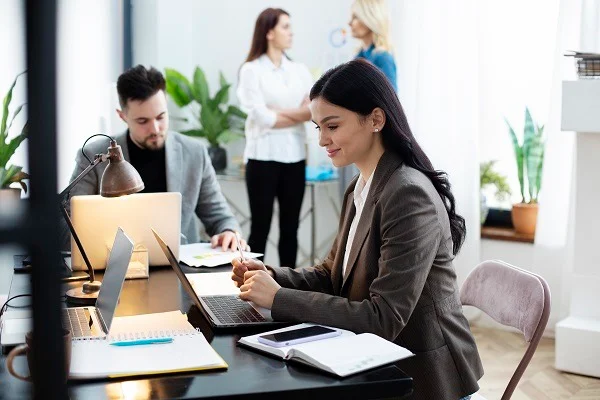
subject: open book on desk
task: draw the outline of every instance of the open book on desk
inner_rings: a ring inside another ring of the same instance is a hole
[[[187,320],[187,316],[178,311],[150,314],[114,318],[109,336],[98,339],[73,339],[69,379],[94,379],[142,375],[176,373],[201,370],[226,369],[228,366],[207,341],[202,333],[193,328]],[[137,341],[156,338],[160,339],[173,338],[170,343],[117,346],[115,342]]]
[[[296,361],[325,371],[340,377],[344,377],[403,359],[414,355],[409,350],[373,334],[367,333],[357,334],[343,329],[331,328],[341,331],[341,335],[335,337],[282,347],[274,347],[258,342],[258,336],[316,325],[307,323],[297,325],[241,338],[238,342],[241,345],[274,355],[285,360]]]

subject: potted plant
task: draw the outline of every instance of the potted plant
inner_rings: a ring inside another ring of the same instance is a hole
[[[196,67],[191,82],[183,75],[174,69],[166,68],[166,90],[176,104],[180,107],[185,107],[195,102],[199,107],[189,107],[199,125],[196,128],[180,132],[186,135],[205,138],[210,143],[209,152],[214,169],[218,171],[225,170],[227,161],[226,150],[219,145],[244,137],[244,122],[247,115],[237,107],[228,104],[229,98],[229,90],[231,86],[220,71],[220,88],[212,98],[210,96],[209,87],[204,73],[200,67]]]
[[[26,72],[22,72],[16,76],[5,97],[4,97],[1,117],[0,132],[0,199],[4,199],[8,198],[15,199],[20,199],[21,189],[27,192],[27,186],[23,179],[30,178],[28,174],[22,171],[23,167],[15,165],[8,165],[9,162],[19,146],[27,138],[28,124],[26,122],[18,135],[9,140],[8,135],[15,119],[19,115],[25,104],[19,105],[14,111],[9,122],[9,107],[12,100],[12,93],[19,76]],[[19,184],[21,188],[10,187],[12,183]]]
[[[506,119],[515,154],[521,195],[521,202],[513,205],[511,217],[516,231],[521,233],[534,234],[536,229],[538,208],[538,198],[541,188],[541,182],[543,167],[545,144],[545,140],[543,136],[544,127],[534,123],[528,108],[525,109],[525,121],[523,138],[523,142],[520,144],[514,130],[510,124]]]
[[[494,191],[494,195],[498,201],[503,202],[511,193],[510,188],[507,181],[507,177],[498,173],[494,168],[495,160],[480,163],[480,176],[481,202],[480,215],[482,224],[485,222],[489,209],[487,205],[487,200],[483,190],[489,187],[493,187]]]

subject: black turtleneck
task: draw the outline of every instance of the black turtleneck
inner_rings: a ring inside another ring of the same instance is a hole
[[[150,150],[139,148],[132,140],[128,131],[127,138],[127,143],[129,155],[129,161],[136,169],[139,173],[144,183],[145,189],[141,191],[147,193],[163,192],[167,192],[166,167],[165,147],[159,150]]]

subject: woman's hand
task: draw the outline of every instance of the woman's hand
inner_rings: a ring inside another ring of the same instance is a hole
[[[260,307],[271,309],[276,293],[281,287],[267,271],[263,270],[253,270],[245,272],[244,276],[244,283],[240,288],[241,292],[240,297],[242,300],[251,301]]]
[[[233,269],[232,272],[232,279],[235,283],[237,287],[241,287],[244,283],[244,274],[248,271],[267,271],[267,270],[263,263],[257,260],[252,259],[248,259],[242,262],[240,258],[236,258],[232,260]]]

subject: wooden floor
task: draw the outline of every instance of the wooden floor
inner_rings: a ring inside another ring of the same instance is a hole
[[[542,338],[537,350],[512,398],[516,400],[548,400],[562,399],[579,400],[600,400],[600,379],[593,378],[560,372],[554,369],[554,339]],[[500,398],[508,382],[524,353],[526,346],[522,335],[499,330],[473,326],[472,331],[476,340],[485,371],[485,375],[479,382],[481,388],[479,393],[489,400],[496,400]]]

